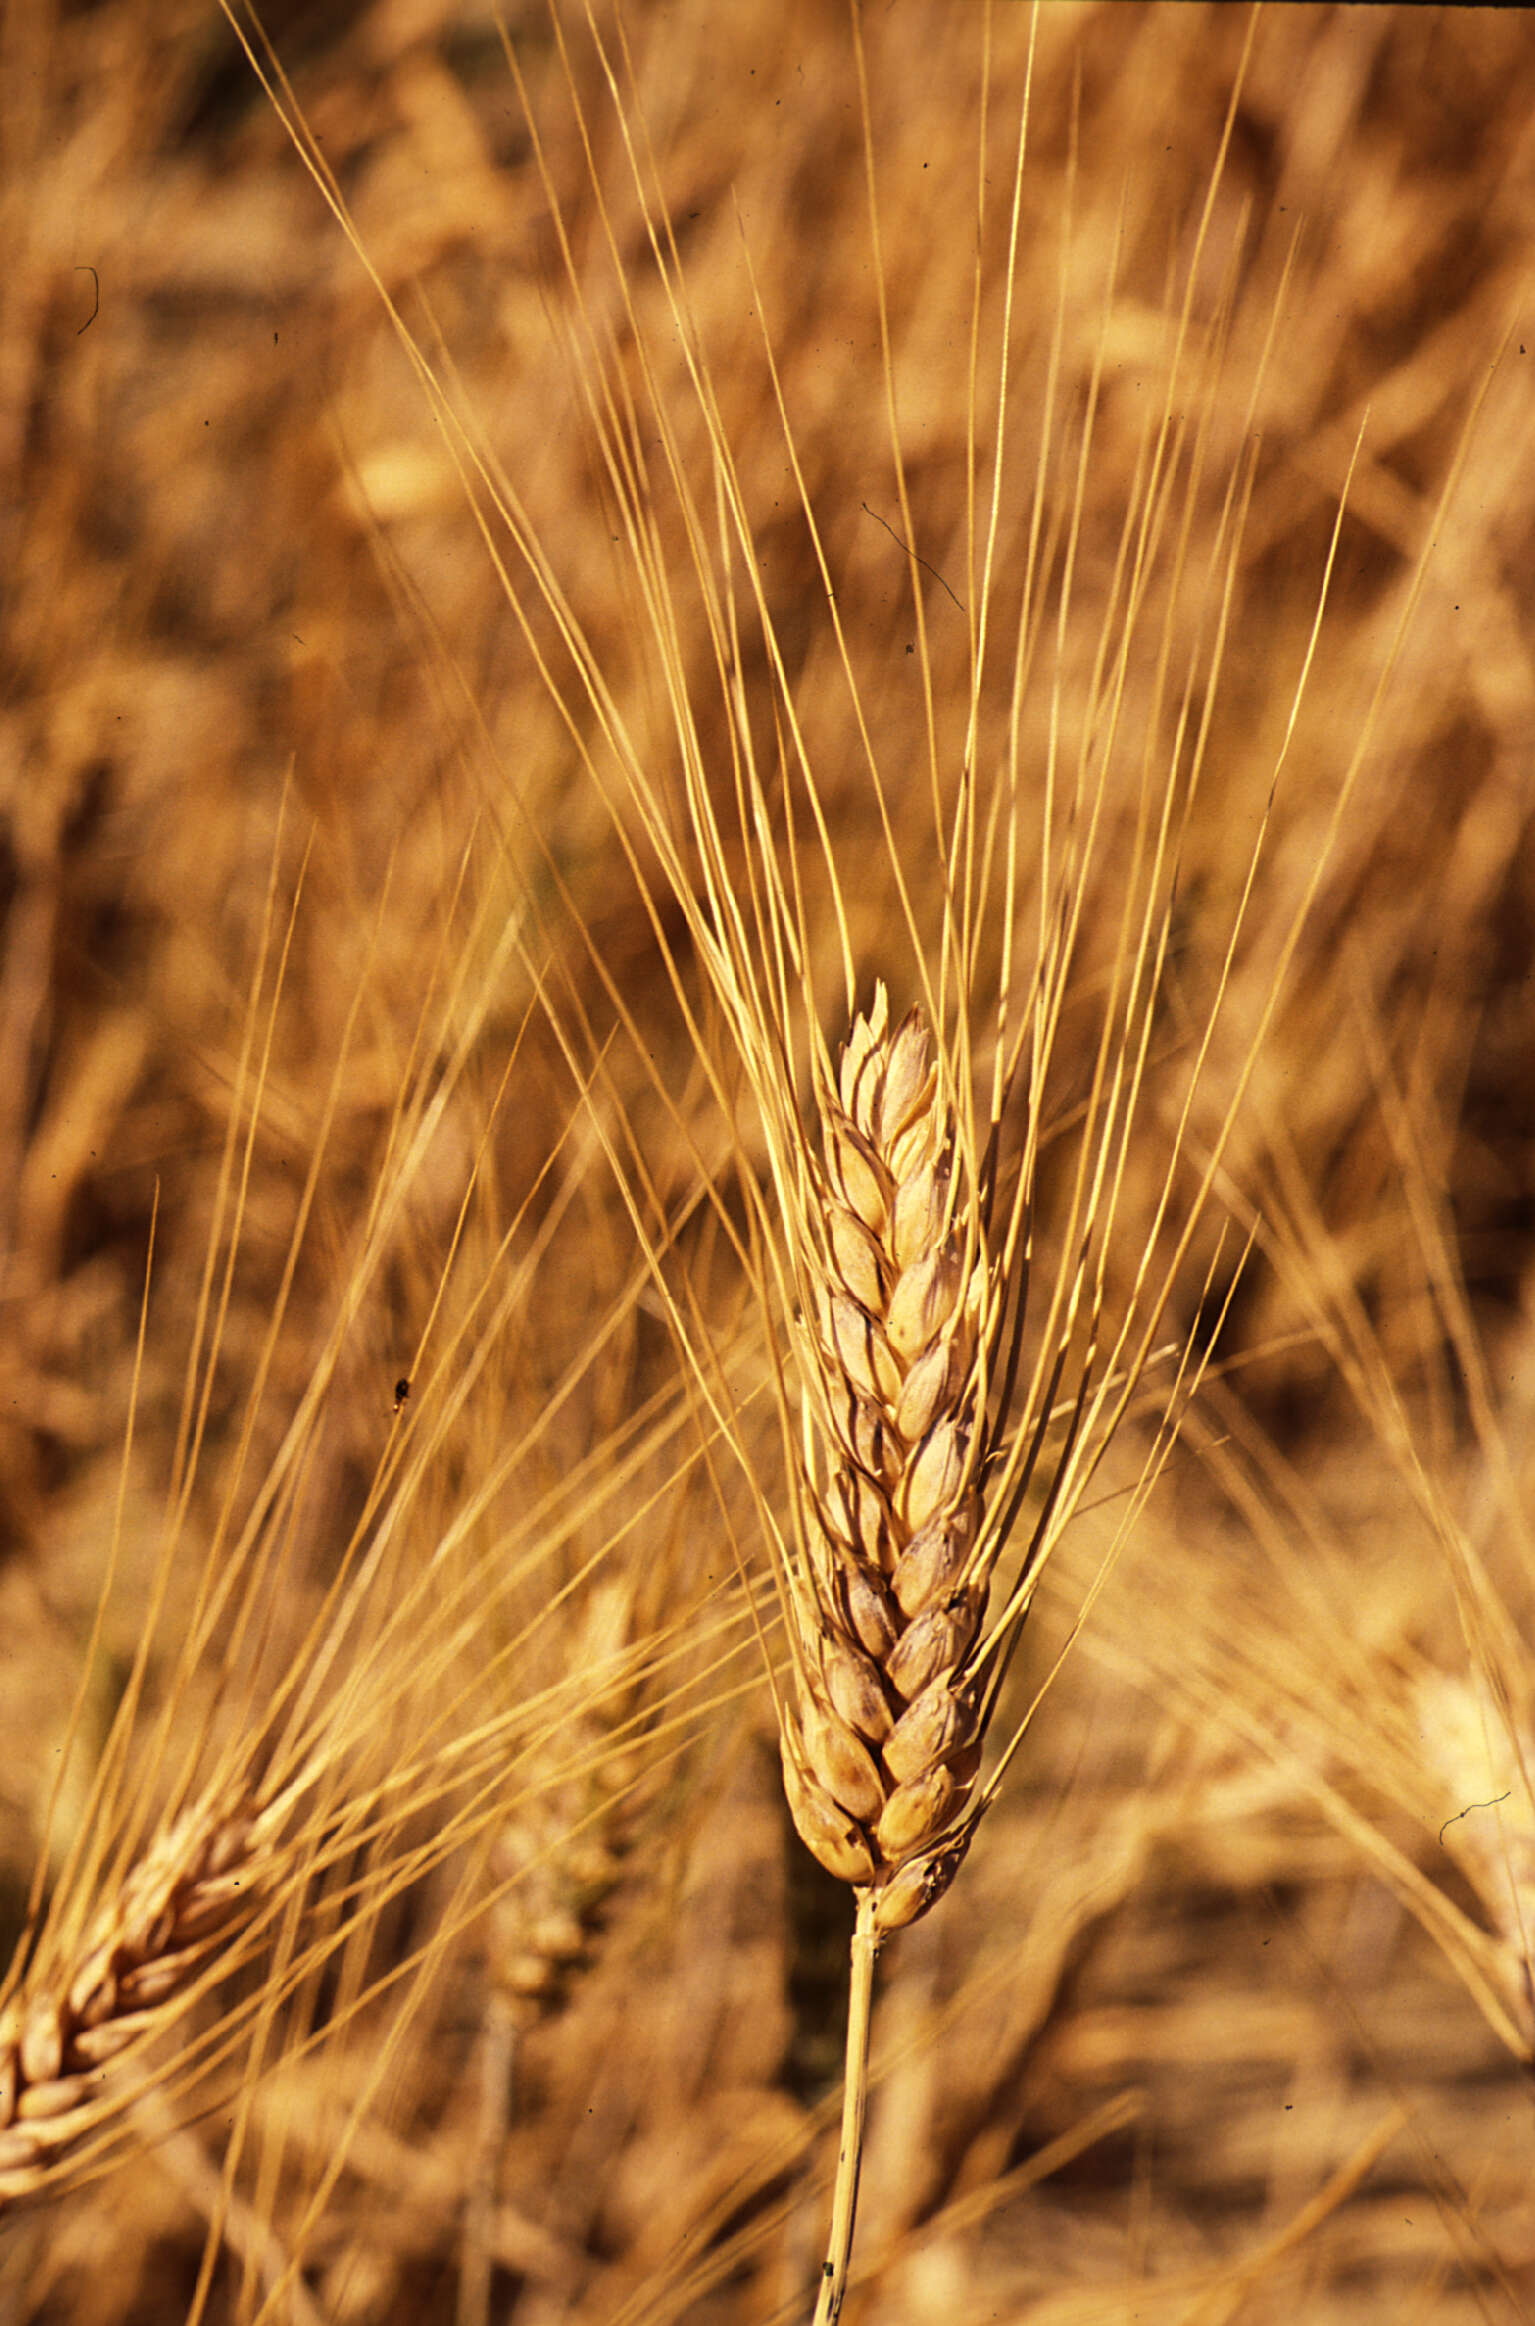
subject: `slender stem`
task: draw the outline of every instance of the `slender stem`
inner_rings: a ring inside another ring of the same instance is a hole
[[[874,1965],[880,1940],[874,1928],[875,1894],[868,1890],[859,1897],[857,1921],[851,1945],[848,2025],[842,2122],[828,2255],[824,2264],[813,2326],[837,2326],[846,2292],[863,2145],[868,2079],[868,2049]]]
[[[463,2224],[456,2326],[487,2326],[490,2310],[498,2174],[514,2106],[514,2082],[519,2061],[519,2031],[506,1993],[493,1984],[487,2003],[480,2052],[481,2091],[477,2135],[471,2163]]]

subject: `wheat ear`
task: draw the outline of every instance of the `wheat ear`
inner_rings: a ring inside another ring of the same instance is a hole
[[[480,2124],[475,2167],[465,2196],[457,2326],[483,2326],[489,2314],[497,2170],[514,2110],[522,2041],[530,2030],[561,2007],[581,1970],[592,1960],[610,1899],[621,1881],[650,1796],[633,1748],[646,1714],[634,1592],[621,1582],[590,1583],[567,1646],[569,1667],[591,1689],[584,1705],[562,1720],[549,1744],[559,1757],[542,1786],[535,1782],[491,1847],[490,1866],[498,1886],[488,1925],[491,1980],[480,2058]]]
[[[833,1089],[823,1089],[818,1293],[797,1337],[807,1391],[800,1558],[785,1569],[796,1702],[783,1707],[781,1734],[786,1795],[796,1827],[815,1857],[857,1891],[843,2122],[832,2231],[817,2320],[834,2321],[841,2309],[853,2228],[867,2076],[867,2037],[874,1962],[882,1938],[922,1916],[949,1885],[969,1844],[976,1814],[970,1800],[991,1700],[981,1625],[1002,1531],[983,1529],[984,1413],[1005,1303],[984,1246],[985,1190],[969,1181],[930,1029],[916,1010],[891,1031],[883,986],[870,1011],[855,1018]]]
[[[163,2029],[213,1955],[226,1951],[265,1895],[264,1872],[271,1858],[266,1823],[250,1798],[236,1794],[189,1810],[169,1826],[95,1912],[77,1944],[48,1945],[0,2012],[0,2206],[41,2188],[72,2144],[104,2126],[127,2100],[112,2071],[127,2048]]]
[[[986,1602],[989,1546],[981,1546],[978,1422],[996,1302],[977,1240],[978,1207],[954,1217],[955,1120],[938,1082],[932,1038],[919,1011],[889,1033],[883,988],[870,1014],[857,1017],[841,1058],[838,1092],[823,1099],[825,1249],[808,1410],[823,1439],[808,1450],[812,1487],[807,1555],[790,1602],[798,1703],[782,1734],[790,1808],[802,1837],[824,1866],[868,1895],[874,1940],[919,1918],[950,1883],[969,1837],[964,1813],[981,1746],[980,1707],[971,1660]]]

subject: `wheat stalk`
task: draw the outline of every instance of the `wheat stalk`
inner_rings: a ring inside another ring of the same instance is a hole
[[[499,1892],[491,1912],[492,1977],[515,2025],[525,2029],[561,2005],[573,1977],[587,1961],[606,1907],[624,1872],[647,1795],[639,1765],[622,1734],[641,1714],[629,1643],[615,1632],[625,1625],[630,1596],[619,1584],[595,1586],[570,1644],[570,1671],[583,1677],[606,1668],[619,1674],[565,1720],[549,1743],[558,1748],[560,1768],[495,1838],[490,1857]]]
[[[874,1961],[883,1937],[919,1919],[949,1887],[981,1813],[971,1796],[993,1695],[986,1687],[1017,1627],[981,1638],[991,1578],[1006,1532],[983,1527],[988,1391],[1007,1303],[984,1237],[993,1193],[986,1179],[967,1187],[960,1134],[929,1026],[916,1008],[892,1029],[884,986],[854,1020],[835,1081],[820,1094],[824,1163],[812,1176],[819,1203],[815,1300],[795,1337],[806,1395],[799,1557],[784,1565],[796,1701],[780,1705],[783,1776],[792,1819],[813,1856],[857,1893],[842,2139],[818,2319],[835,2320],[843,2300],[854,2221],[867,2079],[867,2042]]]
[[[923,1004],[892,1028],[885,987],[862,1015],[855,896],[837,859],[830,813],[761,581],[751,519],[647,153],[604,56],[636,194],[708,437],[712,513],[668,410],[649,406],[705,603],[733,764],[725,787],[694,712],[671,578],[656,553],[654,478],[633,469],[624,426],[595,353],[587,370],[592,413],[672,704],[683,813],[597,689],[592,700],[719,1020],[702,1023],[678,959],[664,955],[703,1067],[730,1119],[742,1081],[756,1105],[767,1166],[737,1145],[748,1238],[720,1214],[760,1298],[776,1366],[786,1331],[799,1379],[799,1413],[778,1373],[790,1450],[788,1514],[757,1484],[794,1673],[778,1715],[786,1791],[795,1824],[817,1859],[856,1890],[843,2132],[818,2319],[829,2326],[843,2306],[856,2201],[874,1962],[882,1939],[925,1913],[951,1883],[1023,1731],[978,1788],[982,1744],[1040,1572],[1123,1419],[1212,1186],[1256,1041],[1182,1214],[1171,1217],[1186,1128],[1246,908],[1239,904],[1156,1200],[1126,1291],[1110,1293],[1121,1203],[1144,1102],[1181,842],[1199,773],[1136,786],[1118,823],[1115,760],[1121,687],[1166,511],[1162,479],[1125,527],[1138,572],[1097,705],[1102,727],[1069,775],[1051,765],[1032,789],[1019,763],[1026,652],[1014,660],[1008,746],[988,797],[978,770],[988,629],[983,618],[952,764],[929,729],[930,846],[904,862],[822,539],[767,336],[762,350],[845,672],[870,795],[882,824],[891,912]],[[1025,1363],[1024,1298],[1036,1235],[1041,1114],[1089,900],[1112,846],[1117,897],[1096,1035],[1088,1038],[1054,1269]],[[721,1361],[689,1295],[660,1283],[668,1312],[720,1434],[736,1437]],[[781,761],[766,761],[743,685],[743,634],[754,621],[771,675]],[[639,1234],[654,1256],[656,1207],[643,1162],[609,1148]],[[833,958],[852,1027],[835,1070],[822,1039],[819,980]],[[1183,1375],[1181,1362],[1118,1540],[1166,1459]],[[1026,1504],[1029,1540],[998,1609],[987,1613],[998,1561]],[[805,1135],[795,1060],[803,1032],[820,1116],[822,1156]],[[897,495],[909,519],[888,337],[883,339]],[[982,606],[991,601],[993,534],[969,542]],[[1192,654],[1213,689],[1225,640],[1219,621]],[[1170,396],[1150,473],[1178,465]],[[1037,865],[1037,918],[1025,904],[1024,854]],[[922,580],[912,562],[914,620],[925,640]],[[1152,1256],[1171,1222],[1172,1257],[1153,1277]],[[991,524],[1001,504],[1004,455],[998,439]],[[1242,494],[1234,489],[1230,560],[1240,539]],[[996,395],[1004,410],[1009,349],[1002,344]],[[1007,1116],[1009,1186],[997,1184]],[[874,279],[883,282],[871,186]],[[572,270],[574,309],[588,323],[582,284]]]
[[[1168,1159],[1126,1294],[1108,1294],[1108,1257],[1137,1144],[1148,1058],[1165,1054],[1162,973],[1172,943],[1178,854],[1206,757],[1252,471],[1238,463],[1184,669],[1174,591],[1152,685],[1135,705],[1147,738],[1127,820],[1114,820],[1131,652],[1159,602],[1149,585],[1173,537],[1182,458],[1194,515],[1225,319],[1211,336],[1209,386],[1200,385],[1195,285],[1222,166],[1216,165],[1166,363],[1166,402],[1147,430],[1085,712],[1075,761],[1061,731],[1066,675],[1055,678],[1047,736],[1033,754],[1022,714],[1057,524],[1068,540],[1060,633],[1078,552],[1080,504],[1053,503],[1044,486],[1054,422],[1046,417],[1022,606],[1007,597],[1001,512],[1018,494],[1005,454],[1013,353],[1005,320],[996,348],[995,462],[981,493],[978,448],[992,433],[970,373],[969,673],[951,721],[926,700],[932,829],[914,849],[891,806],[923,755],[883,769],[839,606],[839,573],[804,478],[766,326],[763,357],[848,688],[855,737],[890,855],[881,947],[898,919],[925,1007],[891,1030],[884,992],[853,1026],[835,1074],[818,1045],[829,933],[837,942],[848,1016],[875,938],[838,872],[829,768],[778,639],[755,532],[640,119],[593,24],[644,227],[709,443],[707,489],[680,425],[657,393],[645,327],[626,281],[621,293],[645,391],[615,362],[567,249],[591,414],[672,710],[676,766],[658,776],[653,735],[630,726],[515,499],[466,438],[462,473],[496,509],[581,672],[570,693],[597,720],[601,751],[577,743],[599,781],[616,764],[646,844],[760,1111],[771,1187],[742,1172],[763,1304],[787,1325],[801,1392],[788,1524],[765,1503],[793,1667],[779,1728],[794,1822],[816,1856],[858,1893],[844,2130],[820,2318],[840,2312],[854,2220],[873,1963],[882,1938],[925,1912],[953,1879],[1001,1772],[976,1785],[981,1748],[1036,1577],[1125,1410],[1223,1151],[1315,883],[1298,907],[1191,1200],[1174,1216],[1173,1182],[1264,840],[1256,837],[1187,1090],[1154,1151]],[[1099,1040],[1089,1042],[1076,1173],[1032,1373],[1017,1363],[1042,1098],[1089,891],[1110,864],[1114,897]],[[1000,1108],[1014,1082],[1006,1025],[1027,973],[1023,898],[1039,896],[1023,1159],[993,1236]],[[900,533],[914,545],[869,151],[871,232]],[[721,1430],[731,1427],[719,1367],[683,1291],[672,1314]],[[978,1141],[970,1100],[988,988],[998,997],[992,1112]],[[697,590],[717,671],[721,721],[697,715],[705,692],[682,615]],[[797,1114],[796,1031],[808,1031],[825,1158],[810,1155]],[[996,1566],[1027,1496],[1029,1544],[999,1612],[988,1612]],[[685,589],[675,590],[660,513],[669,486],[689,550]],[[1016,620],[1004,722],[986,709],[1001,633]],[[632,1213],[653,1254],[655,1210],[641,1158],[630,1163]],[[931,681],[922,558],[908,550],[922,679]],[[1024,158],[1021,122],[1004,276],[1011,311]],[[735,1096],[711,1026],[698,1031],[699,1058],[722,1098]],[[1314,627],[1271,775],[1283,767],[1316,642]],[[767,672],[777,764],[749,693]],[[1150,1261],[1171,1219],[1178,1251],[1158,1284]],[[1167,1420],[1136,1493],[1166,1458]],[[685,1008],[697,994],[666,951]],[[826,861],[818,895],[812,829]],[[1165,779],[1151,764],[1171,734]],[[1099,1333],[1112,1297],[1121,1322]]]

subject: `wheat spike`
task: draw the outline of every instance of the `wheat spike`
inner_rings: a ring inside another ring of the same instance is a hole
[[[560,1723],[550,1745],[560,1756],[546,1783],[533,1787],[493,1844],[490,1864],[501,1888],[492,1909],[489,1932],[493,1981],[515,2026],[523,2030],[560,2005],[573,1978],[588,1960],[613,1892],[621,1880],[643,1810],[644,1792],[622,1732],[643,1714],[642,1690],[635,1671],[633,1593],[621,1584],[603,1581],[591,1585],[569,1643],[570,1670],[589,1678],[587,1699]]]
[[[981,1505],[977,1429],[997,1307],[977,1231],[980,1206],[955,1206],[956,1125],[939,1079],[932,1035],[918,1010],[890,1032],[883,986],[869,1014],[857,1016],[841,1058],[837,1091],[823,1097],[825,1242],[823,1284],[809,1355],[826,1442],[816,1463],[808,1516],[808,1573],[791,1599],[799,1703],[782,1731],[786,1791],[798,1831],[823,1866],[872,1894],[872,1926],[879,1937],[918,1919],[950,1883],[970,1836],[964,1813],[979,1757],[982,1725],[971,1659],[987,1601],[987,1556],[979,1553]]]
[[[227,1946],[256,1909],[263,1891],[264,1833],[252,1800],[238,1796],[196,1806],[172,1823],[96,1910],[78,1945],[46,1949],[0,2012],[0,2206],[38,2189],[75,2141],[104,2126],[121,2094],[113,2090],[112,2066],[131,2045],[161,2028],[213,1953]]]
[[[489,1867],[497,1886],[487,1923],[490,1982],[481,2047],[479,2139],[465,2200],[457,2317],[460,2326],[481,2326],[491,2314],[491,2274],[500,2160],[516,2110],[523,2038],[564,2005],[577,1981],[596,1956],[609,1905],[625,1873],[657,1788],[638,1742],[655,1707],[648,1695],[645,1618],[631,1580],[593,1579],[568,1611],[573,1617],[562,1645],[570,1677],[569,1706],[559,1714],[525,1793],[491,1845]]]

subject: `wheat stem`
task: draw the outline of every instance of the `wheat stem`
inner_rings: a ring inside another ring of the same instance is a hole
[[[861,2165],[867,2097],[869,2036],[874,1967],[880,1943],[875,1893],[866,1890],[859,1895],[856,1924],[851,1943],[848,2021],[842,2120],[828,2253],[823,2269],[813,2326],[837,2326],[846,2292]]]
[[[487,2326],[490,2310],[498,2188],[499,2161],[505,2146],[512,2114],[513,2092],[523,2033],[510,1996],[494,1987],[487,2003],[480,2048],[480,2101],[477,2140],[465,2205],[456,2318],[458,2326]]]

